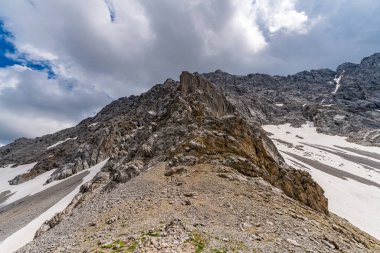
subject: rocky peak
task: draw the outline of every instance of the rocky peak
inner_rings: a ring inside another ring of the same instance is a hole
[[[360,64],[361,66],[366,67],[371,67],[380,68],[380,53],[376,53],[368,57],[363,58],[363,59]]]
[[[230,103],[226,99],[220,87],[215,86],[215,85],[200,75],[196,74],[191,74],[188,72],[183,72],[180,76],[180,84],[179,89],[181,92],[182,97],[193,102],[193,106],[200,103],[203,104],[203,109],[209,113],[213,115],[218,117],[233,113],[234,109]]]
[[[340,65],[337,69],[337,77],[340,77],[340,83],[341,88],[337,94],[337,98],[341,100],[350,101],[357,100],[358,103],[355,103],[354,106],[361,107],[360,110],[363,110],[363,106],[366,110],[371,107],[376,109],[378,100],[379,102],[380,94],[380,53],[377,53],[363,59],[360,64],[346,63]]]
[[[380,53],[376,53],[372,55],[364,58],[363,58],[359,64],[349,63],[344,63],[338,66],[337,70],[337,74],[341,74],[344,71],[350,74],[359,74],[360,76],[360,72],[364,72],[368,73],[375,74],[375,72],[379,72],[380,68]]]

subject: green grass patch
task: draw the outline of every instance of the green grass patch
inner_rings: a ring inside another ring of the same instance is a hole
[[[227,250],[225,249],[211,249],[211,252],[214,253],[227,253]]]
[[[132,241],[128,246],[128,249],[127,247],[128,252],[134,252],[137,248],[139,243],[137,242],[139,241],[134,240],[136,241]]]
[[[206,247],[208,241],[202,234],[198,233],[193,233],[191,241],[192,243],[195,247],[195,253],[201,253]]]

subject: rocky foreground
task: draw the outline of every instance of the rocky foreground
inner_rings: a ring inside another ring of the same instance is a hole
[[[332,214],[328,216],[314,210],[287,196],[280,190],[259,177],[251,177],[243,175],[231,167],[211,164],[199,164],[192,166],[169,167],[166,163],[160,163],[150,168],[145,172],[129,181],[112,187],[104,187],[108,180],[104,174],[99,176],[95,184],[97,188],[84,194],[84,198],[70,214],[67,218],[52,229],[44,233],[34,241],[17,252],[192,252],[365,252],[380,252],[380,243],[351,225],[346,221]]]

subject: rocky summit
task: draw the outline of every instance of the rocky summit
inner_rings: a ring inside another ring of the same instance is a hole
[[[86,170],[104,161],[105,165],[92,181],[83,184],[69,206],[41,226],[32,242],[21,248],[18,252],[333,252],[380,252],[380,242],[329,211],[324,191],[313,179],[307,171],[296,169],[287,164],[261,126],[266,123],[299,125],[311,120],[321,132],[349,136],[353,142],[380,145],[380,70],[380,54],[365,58],[360,64],[342,64],[337,71],[323,70],[303,72],[287,77],[256,74],[236,76],[220,71],[204,74],[182,72],[179,82],[169,79],[139,96],[122,97],[103,108],[96,116],[84,120],[74,127],[34,139],[20,139],[0,149],[0,167],[37,163],[30,169],[9,180],[9,185],[23,185],[47,174],[45,185],[53,184]]]

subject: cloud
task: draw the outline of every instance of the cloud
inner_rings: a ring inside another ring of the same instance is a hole
[[[69,80],[47,79],[47,73],[43,71],[36,71],[26,67],[14,65],[10,67],[0,69],[0,142],[6,142],[24,136],[38,136],[48,133],[52,133],[58,130],[69,127],[85,117],[89,116],[99,109],[99,103],[102,104],[109,102],[104,93],[84,89],[74,83],[70,83]]]
[[[285,0],[281,1],[275,0],[257,0],[255,6],[258,15],[262,20],[269,32],[273,33],[277,32],[281,30],[289,32],[306,33],[308,30],[308,22],[309,18],[304,11],[297,11],[295,5],[299,1],[295,0]]]
[[[142,0],[72,0],[58,1],[24,0],[14,1],[0,0],[0,19],[4,22],[4,26],[13,36],[8,38],[17,50],[7,56],[23,65],[0,69],[0,112],[7,120],[0,119],[0,141],[9,141],[20,136],[32,137],[77,123],[82,118],[91,114],[114,98],[143,92],[156,83],[162,82],[169,77],[176,78],[182,70],[205,72],[221,69],[238,74],[257,72],[276,74],[286,74],[312,68],[325,67],[334,67],[343,61],[350,60],[356,61],[378,49],[379,41],[378,14],[380,3],[374,0],[353,1],[343,0],[332,1],[322,0],[299,1],[295,0],[191,0]],[[25,127],[14,115],[27,119],[37,127]]]

